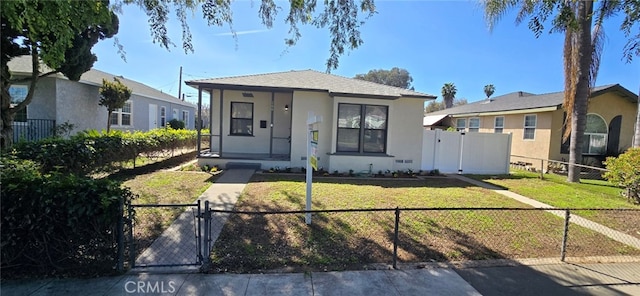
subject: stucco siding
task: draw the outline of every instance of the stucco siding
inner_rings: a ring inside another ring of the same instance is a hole
[[[58,79],[56,82],[56,95],[57,97],[55,110],[57,110],[56,123],[60,124],[67,121],[75,126],[72,134],[81,131],[91,129],[104,130],[107,126],[107,111],[105,107],[99,105],[99,94],[98,87],[67,80],[65,79]]]
[[[223,92],[222,101],[223,99],[222,114],[222,128],[221,133],[223,138],[222,145],[222,152],[243,153],[264,154],[269,153],[270,133],[269,125],[270,121],[271,92],[251,92],[254,97],[244,97],[242,91],[230,91],[228,90]],[[241,103],[253,103],[253,112],[252,135],[233,135],[231,129],[231,105],[236,102]],[[260,124],[261,120],[267,120],[267,127],[261,129]]]
[[[605,93],[605,94],[592,98],[589,103],[588,113],[594,113],[600,115],[605,121],[608,127],[613,118],[619,115],[622,116],[620,135],[619,149],[622,150],[626,149],[632,146],[632,140],[634,132],[634,128],[638,105],[613,93]]]
[[[332,151],[332,144],[334,140],[332,137],[333,132],[332,127],[335,123],[332,107],[333,98],[329,97],[328,93],[324,92],[298,91],[293,92],[292,113],[292,117],[291,162],[292,167],[301,167],[306,166],[306,161],[302,158],[306,159],[307,151],[307,132],[308,128],[307,121],[309,111],[313,111],[316,116],[322,116],[322,122],[317,124],[318,132],[318,166],[328,170],[329,166],[329,158],[328,154]]]

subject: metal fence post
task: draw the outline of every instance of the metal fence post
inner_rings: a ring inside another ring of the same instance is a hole
[[[399,227],[400,211],[398,207],[396,207],[395,212],[395,219],[394,232],[393,253],[393,261],[392,265],[394,269],[397,269],[397,249],[398,245]]]
[[[133,205],[129,203],[127,206],[128,208],[128,222],[127,220],[129,231],[129,244],[130,242],[129,251],[129,258],[130,268],[136,267],[135,266],[135,257],[136,251],[134,239],[133,218],[134,212]]]
[[[544,161],[545,160],[541,159],[540,177],[540,179],[544,179]]]
[[[117,271],[121,273],[124,269],[124,199],[122,196],[119,201],[118,212],[117,235]]]
[[[562,243],[561,252],[561,261],[563,262],[565,261],[566,253],[566,249],[568,237],[569,224],[570,218],[570,210],[566,209],[568,210],[565,210],[565,219]]]
[[[202,241],[201,220],[203,216],[203,214],[201,210],[201,200],[197,200],[197,230],[196,246],[198,254],[198,263],[202,264],[203,260],[202,245]]]
[[[210,267],[209,252],[211,251],[210,244],[211,213],[209,206],[209,201],[205,201],[205,207],[203,215],[204,219],[204,243],[202,244],[204,248],[202,251],[203,257],[203,261],[201,267],[201,269],[205,271],[209,269]]]

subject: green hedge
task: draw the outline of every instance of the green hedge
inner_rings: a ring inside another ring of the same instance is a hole
[[[165,129],[156,129],[145,132],[131,132],[113,131],[109,133],[101,133],[94,130],[80,133],[68,139],[56,138],[50,138],[35,142],[22,142],[14,145],[10,153],[18,158],[32,160],[40,164],[43,172],[55,171],[83,175],[93,173],[113,171],[119,163],[130,161],[134,163],[139,155],[150,155],[162,153],[169,153],[173,154],[176,149],[195,147],[197,135],[195,130],[176,130],[167,128]]]
[[[69,174],[58,173],[42,174],[39,166],[33,161],[17,159],[13,157],[3,157],[0,161],[2,178],[0,210],[2,227],[1,238],[1,264],[3,277],[27,275],[84,274],[103,274],[114,270],[117,258],[117,233],[119,219],[124,219],[121,204],[125,205],[131,202],[134,196],[127,188],[121,188],[119,183],[105,179],[97,179]]]

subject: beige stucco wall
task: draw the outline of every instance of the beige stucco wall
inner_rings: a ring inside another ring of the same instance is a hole
[[[335,121],[332,108],[334,98],[329,96],[327,92],[299,91],[295,91],[293,95],[292,110],[292,119],[291,164],[292,167],[302,167],[306,166],[307,145],[307,135],[308,125],[307,127],[308,112],[313,111],[315,115],[322,117],[322,122],[316,125],[318,132],[318,166],[328,170],[329,166],[329,153],[331,152],[332,140],[332,126]]]
[[[537,113],[529,113],[501,115],[504,119],[504,124],[503,133],[512,133],[512,139],[511,154],[537,158],[542,158],[547,159],[549,155],[549,143],[551,136],[553,127],[552,126],[553,112],[541,112]],[[525,115],[532,115],[535,114],[537,117],[534,139],[524,139],[524,121]],[[480,128],[479,132],[494,133],[494,121],[496,116],[479,116],[480,120]],[[467,119],[467,128],[470,117],[462,117]],[[453,119],[454,125],[456,118]]]

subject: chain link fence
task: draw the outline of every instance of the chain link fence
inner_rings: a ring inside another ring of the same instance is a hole
[[[544,174],[554,174],[563,176],[567,176],[570,164],[568,162],[553,160],[529,157],[515,155],[511,155],[510,164],[512,169],[518,169],[540,173],[540,178],[544,179]],[[603,174],[608,171],[601,167],[578,164],[574,165],[580,168],[580,178],[582,179],[603,180]],[[589,163],[601,165],[603,163],[594,159],[585,157],[585,159],[593,159]]]
[[[312,223],[307,225],[304,218],[306,211],[270,211],[254,212],[210,210],[211,215],[225,214],[230,216],[224,225],[216,225],[215,219],[204,218],[209,225],[222,231],[204,247],[207,251],[211,247],[209,272],[258,272],[270,270],[296,271],[307,270],[333,270],[366,269],[380,264],[395,266],[400,263],[447,262],[462,262],[470,260],[552,258],[563,260],[580,260],[584,259],[605,261],[613,258],[640,259],[640,209],[548,209],[526,208],[399,208],[391,209],[321,210],[312,212]]]

